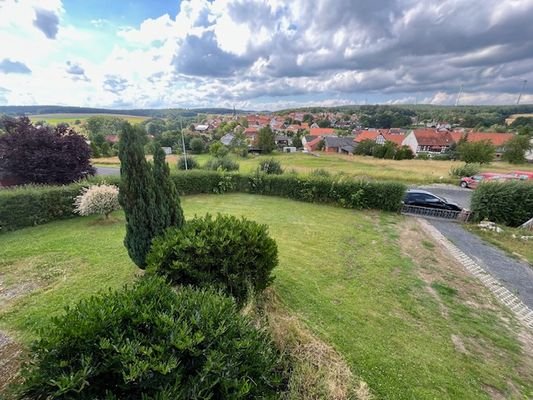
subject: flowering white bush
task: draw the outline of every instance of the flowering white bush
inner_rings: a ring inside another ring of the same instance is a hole
[[[104,215],[106,219],[111,212],[120,209],[118,198],[119,189],[113,185],[102,184],[100,185],[94,185],[88,188],[83,188],[82,193],[75,198],[75,212],[83,216],[97,214]]]

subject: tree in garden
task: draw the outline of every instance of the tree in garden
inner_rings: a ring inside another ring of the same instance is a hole
[[[494,158],[495,153],[495,149],[490,141],[480,141],[478,142],[463,142],[457,146],[457,151],[461,160],[467,163],[490,163]]]
[[[354,150],[354,154],[359,155],[363,155],[368,156],[373,155],[374,148],[377,146],[374,140],[366,139],[357,144],[357,145]]]
[[[190,142],[190,147],[191,151],[195,154],[199,154],[204,152],[205,146],[204,141],[200,138],[193,138]]]
[[[151,165],[146,161],[141,136],[145,134],[143,130],[126,123],[124,127],[119,144],[119,158],[121,162],[121,179],[119,195],[119,201],[125,213],[126,221],[126,234],[124,243],[130,257],[138,267],[144,268],[146,255],[150,249],[152,240],[158,233],[159,224],[156,220],[159,216],[157,200],[154,190],[155,184]]]
[[[271,153],[275,148],[275,134],[271,129],[269,125],[265,127],[260,129],[258,133],[258,146],[263,153]]]
[[[225,145],[218,141],[216,141],[209,146],[209,152],[213,157],[222,158],[226,156],[229,152],[229,149]]]
[[[158,231],[163,231],[169,226],[180,228],[183,224],[184,218],[177,190],[174,183],[170,177],[170,170],[168,165],[165,160],[165,154],[162,148],[158,145],[154,145],[153,155],[154,163],[153,169],[154,179],[154,190],[156,197],[156,201],[158,205],[159,215],[156,222],[160,224]]]
[[[532,145],[529,137],[525,135],[517,135],[508,141],[505,145],[505,149],[502,158],[512,164],[520,164],[526,162],[525,153],[532,148]]]
[[[17,119],[9,118],[3,119],[2,128],[6,134],[0,135],[0,175],[6,176],[20,184],[34,183],[47,184],[65,184],[94,175],[95,170],[90,163],[91,149],[84,137],[63,125],[56,127],[45,126],[39,127],[34,126],[26,116]]]

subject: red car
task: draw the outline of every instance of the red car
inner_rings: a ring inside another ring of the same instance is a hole
[[[470,177],[465,177],[461,178],[460,186],[464,188],[469,188],[474,189],[483,181],[497,181],[512,180],[516,180],[520,178],[512,174],[492,173],[485,172],[487,173],[480,173]]]

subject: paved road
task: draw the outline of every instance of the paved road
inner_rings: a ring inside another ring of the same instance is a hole
[[[120,175],[120,168],[116,167],[96,167],[96,174],[99,175]]]
[[[444,221],[428,220],[433,226],[441,232],[444,236],[476,262],[510,291],[517,295],[527,306],[533,309],[533,269],[528,263],[516,260],[510,257],[503,251],[483,241],[475,235],[465,230],[460,224]]]
[[[419,186],[415,188],[419,189],[426,190],[438,196],[443,197],[452,202],[454,202],[467,209],[470,209],[471,199],[473,191],[470,189],[464,189],[458,186],[438,184],[434,184],[436,185]]]

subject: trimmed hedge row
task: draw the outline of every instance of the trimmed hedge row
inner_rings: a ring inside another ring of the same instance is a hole
[[[374,209],[393,212],[398,211],[407,186],[400,183],[357,180],[352,178],[306,177],[294,175],[273,175],[261,174],[245,175],[212,171],[192,170],[194,171],[179,172],[172,175],[180,195],[212,193],[242,192],[256,194],[278,196],[306,202],[335,204],[346,208],[363,209]],[[81,189],[95,183],[104,181],[110,184],[119,185],[120,177],[94,178],[66,186],[28,186],[12,189],[0,190],[0,232],[13,230],[75,216],[73,209],[74,198],[80,193]]]
[[[533,217],[533,183],[510,181],[508,182],[493,182],[481,184],[474,192],[472,199],[472,209],[476,220],[488,219],[494,222],[514,227],[519,226]]]

